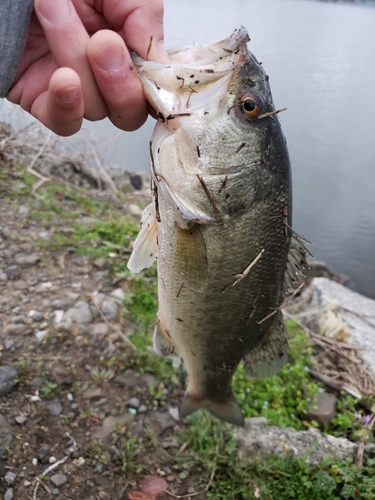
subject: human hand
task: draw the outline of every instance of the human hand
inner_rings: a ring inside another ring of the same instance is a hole
[[[169,61],[163,45],[163,0],[55,0],[35,0],[26,46],[14,83],[7,97],[10,101],[20,105],[49,128],[60,135],[71,135],[79,130],[84,117],[90,120],[98,120],[108,117],[118,128],[129,131],[139,128],[147,119],[148,109],[140,81],[131,61],[129,50],[133,50],[143,57],[159,61]]]

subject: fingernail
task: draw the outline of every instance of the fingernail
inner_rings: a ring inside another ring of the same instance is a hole
[[[70,9],[68,0],[53,0],[55,1],[47,0],[41,0],[39,3],[39,10],[42,15],[48,20],[53,23],[59,23],[65,21],[69,17]]]
[[[69,87],[71,88],[62,89],[56,92],[59,98],[63,103],[68,104],[72,103],[77,97],[78,95],[78,87]]]
[[[114,70],[118,70],[122,66],[124,59],[124,53],[121,47],[115,44],[108,44],[98,51],[95,57],[96,62],[100,68],[107,71]]]

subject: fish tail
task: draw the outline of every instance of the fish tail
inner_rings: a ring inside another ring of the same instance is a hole
[[[180,409],[180,417],[183,418],[191,414],[200,409],[206,409],[219,419],[232,424],[243,427],[244,425],[244,418],[237,400],[233,392],[231,393],[229,397],[221,401],[213,401],[208,399],[200,398],[193,394],[188,388],[184,396]]]

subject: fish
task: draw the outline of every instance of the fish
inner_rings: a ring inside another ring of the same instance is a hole
[[[133,61],[141,80],[146,98],[157,113],[157,122],[150,141],[150,167],[152,183],[152,202],[142,213],[141,228],[128,263],[129,270],[137,274],[157,260],[158,288],[158,316],[153,336],[154,348],[163,356],[182,358],[187,374],[188,384],[180,409],[180,418],[204,408],[221,420],[240,426],[244,426],[244,417],[232,387],[232,377],[241,361],[247,376],[254,378],[270,377],[280,371],[288,358],[288,340],[281,309],[287,291],[306,265],[305,240],[292,230],[292,192],[290,163],[287,146],[273,102],[267,74],[247,45],[250,40],[246,28],[240,26],[229,38],[213,44],[197,44],[167,51],[171,62],[167,64],[145,60],[133,53]]]

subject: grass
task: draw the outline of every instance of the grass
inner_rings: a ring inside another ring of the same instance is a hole
[[[127,352],[111,359],[103,359],[103,365],[93,375],[93,382],[104,385],[111,374],[120,372],[132,367],[137,373],[150,372],[157,376],[158,386],[149,390],[150,402],[154,407],[159,403],[164,387],[168,386],[171,395],[175,389],[181,391],[180,371],[175,368],[170,360],[148,353],[147,346],[151,344],[152,326],[157,312],[156,269],[152,267],[140,275],[132,276],[126,267],[132,242],[138,231],[138,225],[133,218],[123,214],[113,204],[89,198],[83,191],[56,184],[50,184],[39,189],[35,198],[26,197],[30,210],[25,217],[25,223],[36,219],[48,226],[57,228],[62,224],[75,228],[75,232],[69,235],[56,233],[46,241],[41,241],[40,245],[53,250],[62,250],[68,247],[93,259],[102,258],[109,262],[109,275],[113,281],[122,281],[127,292],[124,303],[129,312],[127,320],[134,322],[135,331],[130,340],[137,346],[137,352]],[[234,500],[259,498],[267,500],[298,499],[304,500],[373,499],[375,490],[375,460],[369,458],[360,470],[350,461],[338,461],[333,458],[317,467],[310,467],[302,460],[270,456],[246,464],[238,459],[236,440],[232,438],[231,427],[216,420],[205,411],[191,416],[189,427],[180,432],[179,440],[187,445],[187,453],[177,457],[174,467],[182,480],[192,474],[199,476],[202,488],[208,483],[212,468],[216,468],[214,480],[207,494],[208,498]],[[245,416],[265,416],[271,424],[302,429],[318,425],[307,420],[308,405],[320,388],[310,377],[306,368],[311,364],[312,345],[307,334],[288,320],[287,327],[290,340],[290,361],[279,374],[271,378],[257,381],[247,378],[240,365],[232,383]],[[325,430],[334,435],[355,438],[364,430],[365,410],[350,396],[341,393],[337,406],[337,415]],[[119,443],[121,470],[131,477],[141,472],[139,458],[145,450],[155,446],[155,437],[146,433],[146,442],[136,437],[123,437]],[[16,187],[20,202],[27,195],[35,179],[25,172],[18,175],[20,182]],[[90,454],[92,461],[103,463],[107,456],[99,443],[93,443]],[[29,366],[19,363],[19,379],[27,379],[30,375]],[[42,387],[42,396],[47,397],[57,389],[52,382]],[[99,218],[99,222],[83,224],[76,221],[82,215]],[[366,440],[373,441],[373,436],[367,433]]]

